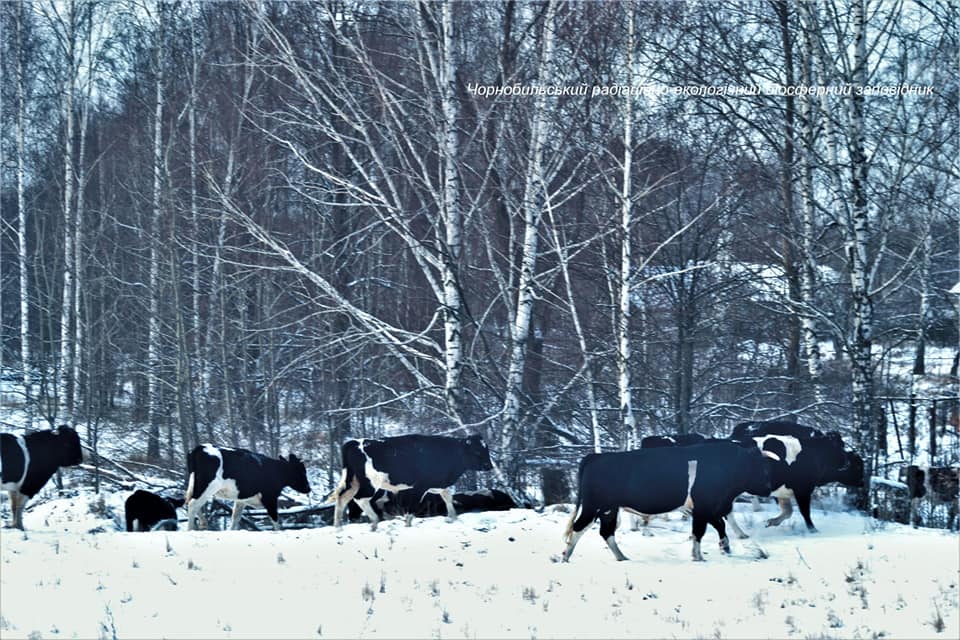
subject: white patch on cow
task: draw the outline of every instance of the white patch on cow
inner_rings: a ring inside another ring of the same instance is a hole
[[[365,458],[364,473],[367,478],[375,489],[383,489],[389,491],[396,492],[411,488],[413,486],[401,483],[394,484],[387,473],[377,470],[374,466],[371,458],[364,449],[365,443],[365,438],[359,441],[359,447]]]
[[[771,438],[780,440],[785,445],[786,451],[786,462],[789,465],[795,462],[802,448],[799,440],[793,436],[789,436],[772,434],[763,436],[754,437],[758,447],[762,450],[765,442]]]
[[[8,491],[18,491],[24,482],[29,468],[30,458],[29,452],[24,437],[18,434],[13,436],[21,449],[24,457],[23,468],[23,472],[21,478],[17,481],[4,483],[0,485],[0,489]],[[0,467],[0,473],[2,473],[2,467]]]

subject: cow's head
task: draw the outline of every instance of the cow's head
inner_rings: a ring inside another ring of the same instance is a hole
[[[863,459],[856,453],[849,450],[844,450],[844,464],[838,469],[836,480],[842,484],[853,487],[860,487],[864,486],[864,466]]]
[[[466,468],[481,471],[491,470],[493,467],[488,448],[479,435],[475,435],[464,439],[466,455]]]
[[[60,425],[52,430],[51,433],[54,437],[58,454],[58,460],[59,466],[73,466],[82,463],[82,451],[79,437],[76,431],[70,427],[65,425]]]
[[[304,463],[292,452],[286,460],[281,455],[280,459],[285,461],[287,471],[286,484],[296,491],[306,494],[311,492]]]

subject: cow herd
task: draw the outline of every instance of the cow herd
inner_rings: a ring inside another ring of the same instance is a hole
[[[578,541],[594,521],[600,521],[600,534],[617,560],[626,560],[615,539],[620,509],[646,517],[683,508],[692,516],[692,559],[702,561],[701,542],[708,524],[717,531],[723,552],[730,553],[727,525],[740,537],[747,537],[733,517],[733,501],[741,494],[776,497],[781,511],[766,524],[774,527],[790,517],[794,498],[809,531],[816,531],[809,510],[814,488],[834,481],[850,487],[864,486],[864,470],[862,457],[846,448],[839,434],[785,422],[768,421],[739,423],[728,438],[708,438],[695,434],[644,437],[638,450],[589,454],[582,459],[577,472],[576,503],[565,529],[562,561],[568,561]],[[411,434],[397,437],[353,439],[342,444],[342,476],[327,501],[333,503],[333,524],[340,529],[348,507],[365,514],[373,530],[386,514],[405,516],[408,527],[414,516],[443,514],[450,520],[457,518],[457,510],[510,508],[517,505],[504,491],[451,495],[450,489],[466,470],[486,471],[494,468],[488,448],[479,436],[460,438]],[[137,489],[125,502],[126,531],[176,530],[178,507],[186,508],[188,529],[195,529],[203,507],[216,496],[233,501],[232,528],[237,530],[245,505],[263,506],[275,529],[279,527],[279,496],[286,486],[305,495],[311,491],[303,461],[293,454],[275,459],[251,451],[203,444],[188,454],[185,498],[163,497]],[[12,526],[23,529],[23,507],[61,467],[81,464],[82,454],[79,437],[73,429],[65,426],[24,435],[0,434],[0,485],[11,496]],[[911,466],[910,492],[913,499],[946,486],[957,502],[957,472],[928,473]]]

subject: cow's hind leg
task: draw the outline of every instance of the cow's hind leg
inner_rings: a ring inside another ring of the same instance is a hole
[[[704,561],[701,549],[701,541],[705,533],[708,522],[707,518],[694,512],[693,517],[693,535],[692,558],[695,561]]]
[[[353,499],[359,490],[359,483],[355,480],[348,485],[344,479],[335,491],[336,493],[336,501],[334,509],[334,526],[339,529],[342,525],[343,513],[351,499]],[[346,474],[346,469],[343,473]]]
[[[194,498],[189,500],[187,504],[187,530],[194,530],[198,529],[197,522],[198,515],[205,526],[202,527],[206,529],[206,519],[203,515],[202,510],[209,500],[201,496],[200,498]]]
[[[370,521],[371,525],[371,531],[376,531],[379,520],[379,518],[376,513],[371,504],[371,498],[356,498],[355,500]]]
[[[792,500],[789,497],[785,498],[778,498],[778,503],[782,512],[777,516],[768,520],[766,526],[768,527],[773,526],[777,526],[792,515]]]
[[[11,506],[11,527],[24,530],[22,519],[22,515],[27,498],[17,490],[14,490],[9,492]]]
[[[582,508],[578,517],[575,512],[571,517],[565,535],[567,545],[562,555],[562,562],[568,562],[576,545],[587,529],[592,523],[595,517],[595,511]]]
[[[600,534],[618,561],[624,561],[628,559],[620,550],[615,539],[615,534],[617,527],[619,510],[614,509],[600,515]]]
[[[232,513],[231,530],[238,530],[241,517],[245,504],[239,500],[235,500]]]

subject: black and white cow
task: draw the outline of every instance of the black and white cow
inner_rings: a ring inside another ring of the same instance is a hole
[[[576,505],[565,530],[566,548],[562,556],[563,561],[568,561],[579,539],[594,520],[600,519],[600,534],[618,560],[627,560],[616,544],[615,534],[619,509],[645,514],[665,513],[686,504],[692,511],[694,541],[692,555],[694,560],[703,561],[700,545],[708,523],[719,533],[721,550],[729,554],[730,548],[723,518],[731,511],[734,498],[744,491],[767,496],[772,489],[771,464],[777,463],[776,456],[730,442],[721,442],[683,447],[650,448],[624,452],[589,454],[581,461],[578,472],[578,493]]]
[[[777,498],[781,511],[777,516],[768,520],[766,526],[777,526],[792,515],[792,503],[791,498],[795,498],[808,530],[812,532],[817,531],[810,516],[811,496],[816,487],[836,481],[852,488],[864,485],[864,468],[862,458],[854,452],[846,449],[839,433],[835,431],[825,433],[813,428],[786,422],[771,421],[741,423],[735,427],[730,437],[735,440],[743,441],[754,440],[759,449],[772,451],[780,456],[786,464],[782,485],[775,488],[771,495]]]
[[[394,494],[409,489],[416,504],[427,492],[440,495],[446,506],[447,517],[452,520],[456,518],[456,511],[448,488],[455,483],[466,470],[484,471],[492,469],[489,451],[480,436],[476,435],[465,438],[413,434],[379,439],[350,439],[342,445],[342,479],[330,497],[336,499],[334,525],[340,527],[344,507],[353,499],[363,509],[371,523],[371,529],[375,530],[380,519],[370,503],[379,488]],[[407,525],[412,521],[413,511],[406,506]]]
[[[10,496],[12,516],[12,527],[23,529],[22,515],[27,501],[35,496],[60,467],[73,466],[82,463],[82,453],[79,436],[74,429],[64,425],[50,430],[38,431],[21,436],[5,433],[0,434],[0,489],[8,491]]]
[[[953,528],[958,514],[958,496],[960,496],[960,468],[955,466],[949,467],[935,467],[910,465],[900,470],[901,480],[905,482],[908,488],[910,501],[910,522],[915,527],[919,525],[918,505],[923,498],[927,498],[933,505],[940,504],[948,504],[948,528]]]
[[[176,509],[184,505],[184,499],[161,496],[145,490],[137,490],[125,500],[125,509],[126,531],[131,532],[140,532],[160,530],[177,531],[177,514]]]
[[[188,482],[185,498],[187,510],[188,530],[195,529],[195,518],[202,507],[215,496],[233,500],[232,529],[238,529],[242,512],[247,504],[260,505],[266,509],[275,529],[279,529],[278,516],[278,499],[283,488],[288,486],[301,493],[309,493],[310,489],[304,464],[297,456],[291,453],[288,458],[274,459],[245,449],[218,447],[208,444],[196,446],[187,458]]]

